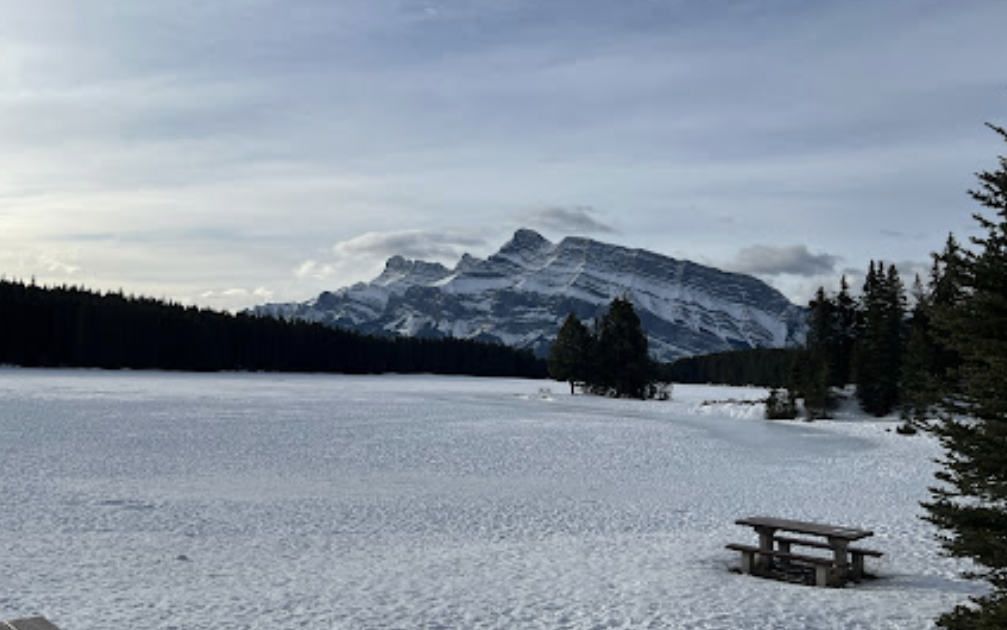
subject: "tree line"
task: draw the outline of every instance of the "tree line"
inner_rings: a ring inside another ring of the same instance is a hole
[[[808,331],[805,347],[796,354],[787,386],[792,396],[802,397],[810,418],[828,417],[835,403],[832,388],[855,383],[859,402],[865,411],[877,416],[884,416],[896,409],[902,400],[903,358],[912,321],[907,319],[907,301],[903,283],[895,265],[871,261],[859,300],[851,296],[844,276],[838,294],[829,295],[820,287],[809,306]]]
[[[807,339],[804,348],[794,354],[794,362],[786,386],[793,396],[803,398],[809,417],[828,417],[834,406],[833,388],[855,383],[858,402],[864,411],[880,417],[898,410],[906,421],[920,423],[937,413],[939,403],[945,400],[948,386],[956,381],[961,356],[947,342],[955,333],[953,324],[964,289],[962,282],[967,253],[951,234],[942,252],[935,253],[927,280],[916,276],[911,291],[911,306],[902,280],[895,265],[871,261],[859,299],[850,296],[845,278],[838,293],[830,296],[821,287],[810,304]]]
[[[572,394],[578,386],[590,393],[609,396],[637,398],[667,398],[669,385],[661,378],[658,366],[649,356],[648,341],[632,302],[627,298],[617,298],[611,302],[605,315],[590,328],[571,313],[564,322],[550,350],[547,362],[550,376],[556,380],[569,382]]]
[[[808,306],[806,342],[799,348],[741,350],[680,359],[667,369],[675,382],[753,385],[784,390],[774,394],[774,401],[786,401],[786,408],[796,415],[797,399],[801,400],[810,419],[829,417],[837,401],[836,389],[855,384],[858,401],[865,412],[881,417],[898,410],[907,419],[931,416],[940,397],[938,385],[955,364],[955,356],[941,346],[941,336],[935,328],[935,312],[954,300],[961,248],[952,235],[943,253],[935,255],[928,280],[916,277],[912,290],[912,308],[896,265],[871,260],[860,295],[853,296],[845,276],[841,278],[839,292],[829,293],[821,286]]]
[[[711,383],[738,386],[748,385],[775,388],[784,387],[791,375],[798,350],[794,348],[751,348],[753,349],[735,350],[682,358],[661,367],[669,380],[678,383],[700,384]]]
[[[368,336],[305,321],[289,321],[244,313],[232,314],[145,297],[126,296],[121,292],[100,293],[77,287],[50,287],[5,279],[0,281],[0,363],[30,367],[80,367],[215,371],[226,370],[355,373],[425,373],[497,376],[545,377],[545,363],[530,352],[501,345],[465,340]]]

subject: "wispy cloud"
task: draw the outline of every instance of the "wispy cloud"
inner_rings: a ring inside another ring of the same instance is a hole
[[[60,275],[72,276],[76,274],[80,271],[80,266],[72,261],[77,258],[76,253],[48,251],[40,254],[38,258],[38,263],[48,272]]]
[[[194,302],[216,308],[227,310],[238,310],[243,304],[269,302],[273,297],[275,292],[265,287],[257,287],[253,289],[241,288],[231,288],[219,290],[203,291],[195,299],[189,298],[186,302]]]
[[[331,247],[328,256],[305,260],[294,269],[294,276],[302,280],[318,280],[339,279],[343,281],[367,279],[375,273],[388,258],[398,255],[408,258],[451,264],[457,261],[463,253],[482,250],[487,242],[481,237],[467,233],[447,230],[443,231],[414,229],[410,230],[379,232],[368,232],[337,243]]]
[[[732,270],[755,275],[775,276],[784,274],[799,276],[817,276],[833,272],[841,257],[828,254],[814,254],[804,245],[777,247],[754,245],[741,250],[730,265]]]
[[[307,260],[300,263],[294,271],[294,275],[299,279],[325,280],[331,277],[335,273],[336,269],[335,265],[314,260]]]
[[[617,230],[597,218],[598,213],[595,208],[588,206],[553,206],[526,211],[518,214],[515,217],[526,227],[537,228],[553,232],[563,236],[598,234],[617,234]]]
[[[483,238],[462,233],[449,231],[417,230],[405,230],[394,232],[370,232],[336,244],[331,248],[337,260],[359,257],[387,257],[396,255],[430,261],[457,258],[469,248],[477,248],[486,245]]]

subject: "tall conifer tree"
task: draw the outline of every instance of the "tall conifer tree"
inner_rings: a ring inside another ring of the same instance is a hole
[[[824,288],[820,287],[817,291],[815,297],[809,304],[808,331],[805,348],[794,364],[794,387],[804,400],[804,405],[810,419],[826,418],[830,416],[833,405],[830,388],[837,370],[838,350],[838,341],[837,326],[838,316],[836,302],[826,294]]]
[[[853,357],[853,349],[856,341],[859,313],[855,299],[849,294],[849,285],[845,275],[841,278],[840,291],[835,299],[837,345],[835,363],[835,372],[832,376],[832,380],[835,385],[844,386],[851,382],[852,373],[851,368]]]
[[[616,298],[611,304],[608,311],[602,320],[597,335],[597,346],[598,370],[602,388],[611,390],[618,396],[623,397],[644,398],[649,384],[654,380],[654,368],[648,352],[648,340],[643,330],[641,321],[630,301],[625,298]]]
[[[940,397],[940,376],[937,361],[937,345],[932,318],[933,307],[932,296],[924,287],[921,279],[917,275],[913,288],[914,305],[910,322],[907,345],[903,360],[899,386],[902,402],[902,415],[905,420],[923,423],[931,414]]]
[[[550,376],[554,379],[560,381],[569,381],[571,394],[575,392],[575,384],[588,382],[590,375],[590,371],[593,339],[589,330],[574,314],[570,313],[561,328],[556,339],[551,348],[547,361]]]
[[[949,287],[956,299],[937,313],[936,324],[958,361],[958,390],[947,399],[954,402],[935,429],[946,450],[943,470],[937,475],[943,485],[933,490],[933,501],[926,505],[930,520],[946,532],[943,542],[949,555],[971,559],[980,569],[972,576],[989,582],[992,592],[939,618],[939,626],[954,630],[1007,628],[1007,213],[1007,158],[1000,157],[998,171],[979,173],[980,189],[970,192],[973,198],[996,215],[991,219],[977,212],[974,217],[985,235],[971,239],[976,250],[958,252],[951,265],[957,287]],[[1007,131],[991,125],[993,130],[1007,141]]]
[[[857,347],[857,370],[858,400],[865,411],[877,416],[883,416],[896,408],[899,400],[899,381],[903,344],[904,318],[906,306],[904,288],[894,265],[885,268],[884,262],[876,266],[872,260],[865,282],[862,300],[863,321]]]

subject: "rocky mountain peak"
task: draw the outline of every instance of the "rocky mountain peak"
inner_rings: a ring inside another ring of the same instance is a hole
[[[780,347],[804,340],[804,310],[790,303],[782,294],[756,278],[727,272],[643,250],[632,249],[580,237],[567,237],[557,245],[532,230],[522,229],[485,261],[465,254],[452,271],[440,264],[392,256],[377,279],[324,294],[324,298],[298,304],[262,306],[260,312],[317,321],[369,333],[478,338],[546,352],[564,319],[572,312],[585,321],[592,321],[606,309],[613,298],[626,296],[634,303],[650,339],[652,356],[666,362],[679,357],[749,347]]]
[[[536,252],[544,251],[552,248],[553,244],[539,233],[529,229],[522,228],[517,230],[511,239],[501,247],[500,252],[502,254],[517,252],[531,251]]]
[[[415,260],[408,259],[400,255],[396,255],[389,258],[386,262],[385,268],[381,275],[372,282],[385,286],[401,283],[418,284],[439,280],[451,274],[450,270],[440,263]]]
[[[474,257],[467,253],[465,253],[458,262],[454,270],[455,273],[464,273],[472,270],[484,262],[480,259]]]
[[[512,267],[517,269],[539,266],[547,256],[554,251],[555,245],[536,232],[528,229],[519,229],[509,241],[502,246],[498,252],[490,257],[489,261],[503,267]]]

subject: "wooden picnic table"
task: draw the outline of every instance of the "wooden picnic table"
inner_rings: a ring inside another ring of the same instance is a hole
[[[732,549],[741,551],[743,555],[742,571],[760,574],[768,574],[773,561],[777,560],[786,565],[793,561],[815,567],[817,586],[840,585],[848,579],[859,580],[864,576],[863,566],[864,556],[881,556],[880,552],[866,549],[852,548],[851,543],[873,536],[874,532],[864,529],[764,516],[755,516],[736,520],[735,524],[753,527],[758,535],[759,541],[758,547],[743,545],[727,545]],[[792,546],[802,546],[830,550],[831,559],[794,553]],[[780,536],[779,532],[798,534],[803,537]],[[811,539],[802,536],[816,537]]]

